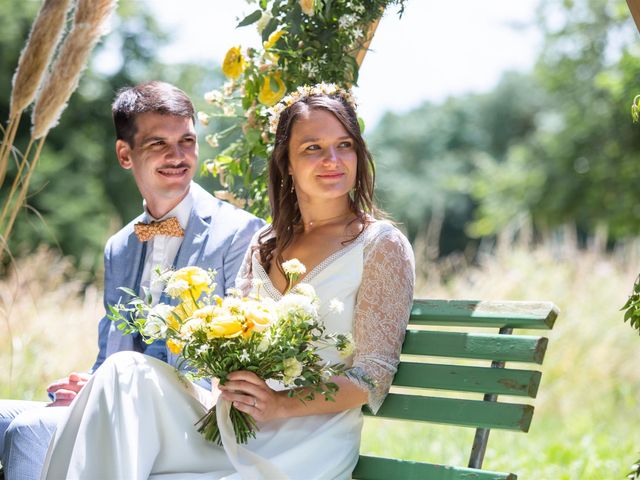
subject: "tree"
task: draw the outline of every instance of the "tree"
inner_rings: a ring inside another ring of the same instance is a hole
[[[471,195],[478,186],[472,179],[475,173],[484,166],[503,163],[515,145],[526,140],[535,129],[535,119],[544,102],[544,95],[528,75],[507,73],[492,92],[451,98],[438,105],[427,103],[409,113],[401,115],[387,114],[368,136],[372,150],[377,161],[377,177],[379,197],[384,208],[392,214],[393,218],[406,224],[411,238],[415,238],[428,224],[437,227],[438,217],[443,223],[439,251],[443,253],[464,249],[469,241],[467,227],[477,206]]]
[[[516,212],[530,212],[537,229],[544,231],[566,223],[574,223],[587,235],[605,226],[614,240],[637,234],[640,228],[640,194],[637,186],[639,182],[640,140],[637,129],[630,121],[629,104],[638,91],[637,80],[640,74],[639,47],[637,33],[624,1],[582,0],[559,3],[546,1],[541,4],[538,22],[545,34],[544,45],[534,72],[534,81],[547,95],[544,109],[536,119],[535,133],[508,156],[502,164],[481,168],[475,178],[475,196],[481,205],[476,222],[477,234],[495,233],[505,226]],[[504,181],[502,188],[494,188],[496,176],[502,174]],[[512,209],[511,215],[504,215],[504,207]]]

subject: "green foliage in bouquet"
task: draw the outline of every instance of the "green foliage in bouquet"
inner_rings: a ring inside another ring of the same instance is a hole
[[[217,130],[205,136],[207,143],[214,148],[215,156],[203,162],[203,172],[217,176],[221,184],[226,190],[215,192],[217,197],[249,210],[260,216],[267,217],[269,210],[266,180],[266,164],[274,136],[269,130],[268,109],[301,85],[311,85],[324,82],[347,88],[357,84],[359,67],[380,18],[387,6],[398,5],[402,14],[405,0],[260,0],[255,3],[256,9],[239,23],[239,27],[255,24],[263,42],[262,47],[243,49],[239,46],[232,47],[225,56],[222,69],[229,81],[219,90],[214,90],[205,94],[205,100],[212,106],[208,112],[199,112],[198,117],[205,126],[214,118]]]
[[[300,283],[291,288],[295,280],[304,270],[304,266],[294,259],[282,265],[289,279],[289,288],[278,302],[260,296],[261,285],[256,281],[256,296],[244,298],[238,290],[223,298],[213,294],[215,273],[196,267],[187,267],[160,275],[160,280],[165,282],[165,292],[178,303],[174,306],[161,303],[151,307],[151,298],[141,299],[132,290],[122,289],[133,298],[125,305],[110,306],[110,318],[126,333],[139,333],[147,344],[159,339],[165,339],[171,353],[178,354],[192,379],[218,378],[221,384],[226,383],[229,373],[240,370],[251,371],[264,380],[277,380],[287,387],[289,396],[298,396],[303,403],[320,395],[331,401],[339,388],[330,378],[344,373],[344,365],[324,362],[318,353],[321,348],[334,348],[345,357],[352,353],[351,334],[327,333],[318,313],[319,301],[311,285]],[[238,443],[245,443],[256,434],[257,427],[253,417],[231,406],[230,416]],[[214,405],[199,422],[199,430],[207,440],[222,444]]]

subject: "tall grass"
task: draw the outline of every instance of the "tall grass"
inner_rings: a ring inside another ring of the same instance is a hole
[[[15,398],[47,400],[45,388],[52,380],[67,375],[74,370],[86,371],[92,364],[97,351],[97,321],[103,313],[101,292],[94,286],[85,287],[82,276],[73,267],[70,261],[46,249],[42,249],[31,256],[18,260],[0,281],[0,374],[0,398]]]
[[[586,480],[621,479],[640,452],[640,369],[638,365],[640,339],[636,332],[623,323],[620,308],[624,303],[640,267],[640,250],[632,245],[607,254],[596,248],[578,250],[566,241],[531,247],[509,243],[490,254],[480,255],[478,264],[471,266],[452,257],[427,265],[418,282],[416,296],[433,298],[476,299],[551,300],[559,306],[561,312],[550,339],[539,396],[535,401],[536,410],[530,432],[526,434],[493,430],[491,434],[484,467],[488,469],[518,473],[521,479]],[[100,291],[94,286],[85,289],[68,261],[44,250],[18,262],[16,269],[0,280],[0,359],[0,397],[45,399],[44,387],[52,379],[91,365],[96,352],[96,324],[102,313]],[[439,463],[466,465],[474,431],[467,429],[366,419],[362,445],[364,452]]]

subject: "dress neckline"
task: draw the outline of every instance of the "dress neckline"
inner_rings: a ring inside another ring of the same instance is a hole
[[[347,253],[357,245],[361,243],[367,229],[366,227],[365,229],[357,238],[347,245],[335,251],[319,263],[303,277],[299,283],[308,283],[331,264]],[[273,284],[269,276],[260,262],[256,261],[256,269],[260,278],[263,282],[265,289],[274,300],[278,300],[284,296]]]

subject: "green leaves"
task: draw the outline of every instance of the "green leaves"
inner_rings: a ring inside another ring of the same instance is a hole
[[[262,10],[258,9],[253,12],[245,17],[243,20],[238,23],[237,28],[245,26],[250,25],[258,21],[262,16]]]
[[[640,277],[639,275],[634,284],[632,293],[625,304],[621,309],[621,310],[625,311],[624,316],[624,322],[628,321],[631,327],[635,329],[640,333]]]
[[[279,24],[279,22],[274,18],[272,18],[267,24],[264,29],[262,33],[262,39],[263,41],[267,41],[270,35],[278,28]]]

